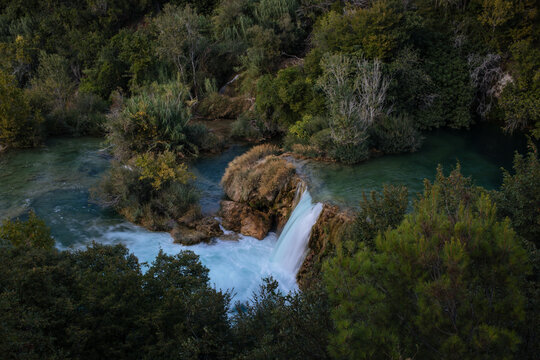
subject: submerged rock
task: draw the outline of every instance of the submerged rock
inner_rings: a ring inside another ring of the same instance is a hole
[[[179,243],[185,245],[194,245],[203,242],[210,242],[213,238],[220,237],[223,233],[218,220],[211,217],[203,217],[205,218],[194,219],[190,218],[190,222],[183,221],[176,224],[173,228],[170,233],[173,238],[175,243]]]

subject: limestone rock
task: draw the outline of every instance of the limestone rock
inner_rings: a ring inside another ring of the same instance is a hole
[[[212,238],[202,232],[183,226],[179,226],[174,228],[171,232],[171,236],[173,237],[175,243],[179,243],[187,246],[209,241]]]
[[[247,236],[251,236],[261,240],[264,238],[270,229],[271,225],[270,217],[266,214],[260,211],[256,210],[245,204],[227,200],[221,202],[221,209],[220,214],[222,218],[222,223],[225,228],[242,234]]]
[[[340,210],[338,206],[324,204],[323,209],[317,221],[312,229],[308,245],[308,253],[297,275],[297,280],[300,288],[304,289],[309,287],[313,282],[317,281],[320,274],[320,269],[326,257],[333,252],[337,243],[341,241],[341,235],[346,226],[350,224],[354,221],[354,217],[351,213]]]
[[[194,245],[203,242],[208,242],[212,239],[221,236],[223,232],[220,227],[219,221],[211,217],[206,217],[196,220],[190,219],[190,222],[182,222],[173,227],[170,233],[173,238],[175,243],[180,243],[184,245]]]

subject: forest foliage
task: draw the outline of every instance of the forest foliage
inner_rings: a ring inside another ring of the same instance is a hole
[[[44,223],[32,214],[27,220],[5,221],[0,227],[0,335],[0,349],[14,358],[66,358],[95,359],[113,356],[118,359],[146,358],[227,359],[393,359],[407,358],[432,359],[534,359],[538,351],[538,256],[535,241],[529,234],[538,232],[539,223],[532,221],[522,228],[519,213],[506,210],[496,201],[514,196],[516,187],[528,178],[540,184],[538,172],[529,173],[528,167],[538,168],[540,161],[533,147],[527,156],[516,155],[514,175],[506,175],[500,190],[489,192],[461,174],[459,165],[446,176],[439,166],[434,183],[427,181],[411,212],[407,213],[407,188],[390,186],[364,197],[362,210],[351,227],[341,234],[339,243],[324,261],[321,279],[302,291],[283,294],[274,280],[266,279],[248,302],[232,304],[230,292],[217,290],[210,286],[208,272],[193,252],[183,251],[173,257],[160,252],[152,264],[142,264],[124,247],[93,244],[84,250],[58,251]],[[521,188],[525,199],[538,197],[537,187]],[[539,219],[540,211],[535,208],[528,219]]]
[[[528,131],[539,137],[539,15],[536,0],[460,1],[400,0],[350,1],[255,0],[113,1],[2,1],[0,23],[0,53],[3,82],[22,90],[3,93],[15,102],[23,103],[20,115],[2,109],[3,123],[0,136],[3,146],[32,146],[47,134],[95,134],[107,127],[104,115],[119,91],[126,98],[139,97],[149,85],[175,82],[185,89],[187,98],[182,100],[188,108],[203,101],[211,109],[209,102],[224,103],[223,97],[242,97],[253,104],[235,123],[233,134],[253,140],[283,135],[287,147],[304,155],[330,158],[346,162],[358,162],[378,152],[388,153],[414,151],[422,144],[420,131],[440,127],[467,128],[479,120],[499,122],[508,131]],[[223,94],[223,86],[236,79]]]
[[[48,136],[105,135],[114,157],[112,167],[94,194],[103,205],[111,206],[129,220],[155,230],[170,230],[170,223],[189,213],[199,214],[198,193],[187,164],[202,153],[219,149],[223,144],[217,135],[199,122],[201,108],[220,108],[239,101],[246,104],[232,126],[232,136],[255,141],[278,139],[286,149],[304,156],[357,164],[375,155],[415,151],[423,144],[422,132],[441,127],[468,128],[480,121],[492,121],[510,133],[520,131],[540,139],[540,14],[537,0],[48,0],[5,0],[0,2],[0,150],[40,146]],[[249,303],[231,307],[230,293],[216,290],[209,284],[208,271],[191,251],[171,257],[162,253],[146,269],[126,248],[94,244],[84,251],[58,252],[45,224],[31,213],[27,220],[5,221],[0,226],[0,352],[15,358],[78,358],[295,359],[318,358],[353,359],[487,359],[532,358],[539,353],[538,241],[540,234],[540,175],[537,149],[532,146],[528,155],[516,155],[513,172],[505,172],[501,189],[491,192],[477,187],[456,168],[446,176],[441,168],[407,215],[407,189],[392,186],[364,197],[357,219],[325,261],[321,282],[302,292],[283,295],[269,278]]]

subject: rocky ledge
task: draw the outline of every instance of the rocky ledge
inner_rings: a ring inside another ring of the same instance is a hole
[[[276,228],[278,232],[284,227],[295,205],[296,192],[302,191],[306,185],[297,174],[295,166],[287,160],[278,147],[270,145],[259,145],[233,160],[229,165],[222,179],[222,183],[227,199],[221,202],[220,216],[222,217],[222,225],[227,229],[262,240],[272,228]],[[342,239],[343,232],[354,220],[354,214],[348,211],[344,211],[335,205],[324,204],[323,209],[311,232],[308,244],[308,253],[297,275],[297,280],[300,287],[306,289],[319,280],[322,264],[326,258],[334,252],[336,246]]]
[[[286,160],[280,156],[281,150],[275,146],[266,144],[254,147],[249,151],[233,160],[229,165],[222,179],[222,185],[228,200],[222,200],[220,214],[225,228],[262,240],[267,234],[269,230],[275,227],[279,230],[285,225],[292,208],[297,188],[302,182],[296,173],[295,167]]]
[[[185,245],[194,245],[203,242],[208,242],[217,237],[220,237],[223,233],[218,220],[212,217],[202,217],[188,214],[174,224],[170,233],[173,238],[175,243],[179,243]]]
[[[342,211],[339,207],[334,205],[324,204],[323,209],[317,221],[312,229],[308,245],[308,253],[297,275],[297,280],[300,288],[305,289],[309,287],[320,278],[320,271],[323,263],[327,256],[333,253],[336,246],[342,239],[342,235],[347,226],[354,221],[354,214],[348,211]]]

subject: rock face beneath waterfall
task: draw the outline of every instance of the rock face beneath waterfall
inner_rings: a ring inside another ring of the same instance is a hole
[[[226,228],[245,235],[254,237],[260,240],[264,238],[270,229],[271,225],[271,220],[268,215],[260,211],[256,210],[245,204],[238,202],[225,200],[221,202],[221,209],[220,214],[222,218],[222,225]]]
[[[275,146],[266,144],[254,147],[246,153],[234,159],[229,165],[221,181],[224,190],[229,200],[222,202],[220,214],[223,219],[223,226],[228,229],[261,239],[265,237],[269,230],[274,226],[279,230],[284,226],[291,211],[297,188],[302,183],[296,172],[295,167],[286,160],[279,156],[281,151]]]
[[[343,211],[334,205],[324,204],[323,209],[317,221],[312,229],[308,245],[308,253],[300,269],[297,274],[297,280],[300,288],[304,289],[308,288],[315,282],[319,280],[320,272],[322,264],[326,257],[332,253],[336,246],[341,240],[341,233],[346,227],[354,221],[354,217],[352,213]]]

